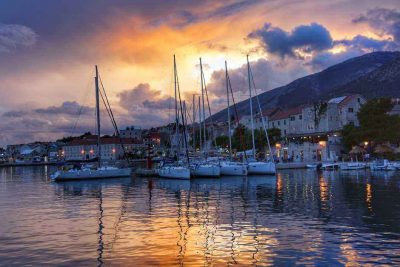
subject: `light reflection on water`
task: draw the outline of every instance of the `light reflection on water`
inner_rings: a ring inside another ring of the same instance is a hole
[[[295,265],[357,265],[400,264],[400,173],[338,172],[319,172],[307,170],[292,170],[282,171],[275,176],[235,177],[216,179],[196,179],[188,181],[157,179],[113,179],[107,180],[55,183],[50,182],[47,176],[53,170],[41,167],[5,168],[0,170],[0,265],[101,265],[168,266]]]

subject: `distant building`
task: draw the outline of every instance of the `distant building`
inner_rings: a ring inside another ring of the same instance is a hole
[[[142,135],[143,131],[140,127],[134,126],[128,126],[130,127],[126,127],[126,128],[119,131],[122,138],[132,138],[140,141],[141,139],[142,141]]]
[[[122,143],[124,148],[126,152],[132,152],[136,150],[142,150],[146,148],[144,144],[132,138],[103,137],[100,139],[101,147],[101,158],[105,160],[117,160],[123,158],[124,151],[120,143]],[[83,139],[77,138],[73,140],[64,146],[63,147],[63,152],[65,159],[69,161],[78,160],[89,160],[97,158],[98,154],[97,147],[97,136],[91,135],[92,136],[87,136]]]

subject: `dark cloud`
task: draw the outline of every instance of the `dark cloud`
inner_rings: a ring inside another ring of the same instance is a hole
[[[35,44],[37,40],[37,34],[30,28],[22,25],[8,24],[0,24],[0,52],[10,52],[22,48],[31,46]]]
[[[173,108],[174,104],[174,98],[170,97],[166,97],[168,98],[164,98],[156,100],[147,100],[143,101],[143,105],[145,108],[154,109],[160,110],[165,109]]]
[[[365,52],[359,49],[349,49],[345,51],[340,53],[323,52],[316,55],[308,62],[307,61],[306,65],[311,66],[314,71],[319,71],[326,68],[344,61],[351,58],[363,55]]]
[[[58,106],[52,106],[45,108],[36,109],[35,112],[40,114],[57,115],[65,114],[68,115],[89,114],[93,114],[94,112],[94,108],[86,106],[81,105],[75,101],[67,101]]]
[[[141,107],[142,107],[144,102],[147,100],[153,100],[161,96],[161,91],[151,89],[149,84],[145,83],[141,83],[132,89],[123,91],[122,92],[118,94],[120,106],[126,109],[127,110],[136,110]]]
[[[354,23],[365,23],[377,31],[378,34],[383,35],[389,35],[393,37],[393,41],[400,45],[400,11],[393,9],[379,8],[367,10],[366,14],[361,15],[353,20]]]
[[[294,57],[301,57],[297,50],[307,53],[318,52],[331,48],[333,44],[333,41],[329,31],[322,25],[315,23],[308,25],[301,25],[294,28],[291,32],[287,32],[277,27],[272,27],[271,23],[266,23],[264,27],[249,34],[248,37],[252,38],[259,39],[267,52],[277,55],[284,59],[285,56]]]
[[[26,111],[13,110],[3,113],[2,117],[3,115],[3,117],[7,117],[16,118],[21,117],[27,114],[27,112]]]
[[[361,35],[358,35],[354,37],[355,38],[335,41],[335,45],[341,45],[362,51],[365,50],[365,52],[367,52],[379,50],[385,50],[390,49],[394,45],[392,41],[388,40],[379,40]]]

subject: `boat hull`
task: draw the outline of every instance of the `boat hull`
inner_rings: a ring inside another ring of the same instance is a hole
[[[274,163],[272,162],[252,162],[248,163],[248,174],[252,174],[261,175],[263,174],[268,175],[275,175],[276,173],[276,168]]]
[[[339,165],[339,168],[342,170],[354,170],[365,169],[366,167],[366,165],[362,163],[343,163]]]
[[[249,173],[248,172],[246,165],[242,164],[239,164],[231,162],[222,162],[220,165],[220,172],[222,176],[245,176]]]
[[[217,178],[215,177],[220,177],[221,173],[221,169],[219,166],[215,165],[208,164],[202,165],[204,164],[200,164],[192,167],[191,170],[192,176],[197,177],[212,177]]]
[[[114,178],[129,177],[131,174],[131,168],[124,168],[120,169],[113,169],[93,170],[87,169],[87,170],[65,171],[61,171],[57,173],[56,174],[53,178],[54,181],[80,180],[101,179],[110,178]]]
[[[190,178],[190,171],[188,168],[184,167],[161,167],[158,172],[158,175],[163,178],[176,179],[189,180]]]

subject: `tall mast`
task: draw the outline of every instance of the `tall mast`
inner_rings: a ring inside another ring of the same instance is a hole
[[[227,102],[227,110],[228,128],[229,148],[229,155],[231,159],[232,157],[232,147],[231,134],[231,130],[230,113],[230,103],[229,98],[230,100],[229,93],[228,75],[227,61],[225,61],[226,77],[226,84]]]
[[[176,60],[175,55],[173,56],[174,60],[174,85],[175,103],[175,119],[176,123],[175,136],[174,141],[177,142],[176,145],[176,152],[178,156],[179,154],[180,149],[179,142],[179,116],[178,107],[177,88],[177,75],[176,64]]]
[[[199,147],[201,153],[202,150],[202,131],[201,114],[201,96],[199,96],[198,99],[198,104],[199,120]]]
[[[255,159],[255,144],[254,129],[253,112],[252,100],[251,83],[250,68],[248,56],[247,54],[247,63],[248,75],[249,93],[250,99],[249,97],[250,104],[250,108],[251,124],[252,142],[252,150],[253,156]]]
[[[203,134],[204,146],[204,150],[207,150],[207,144],[206,127],[206,119],[205,112],[204,95],[204,91],[203,76],[203,72],[202,61],[200,57],[200,68],[201,74],[200,72],[201,82],[201,92],[202,104],[202,108],[203,124],[204,122],[203,129]]]
[[[97,142],[98,160],[98,164],[100,168],[101,166],[101,153],[100,134],[101,134],[100,129],[100,117],[99,98],[99,83],[98,68],[96,64],[95,69],[95,74],[96,72],[95,81],[95,88],[96,106],[96,116],[97,134]]]
[[[193,149],[195,153],[196,150],[196,144],[195,129],[196,115],[195,98],[195,94],[193,94],[192,99],[192,110],[193,108],[192,119],[193,117],[192,124],[193,140]]]

